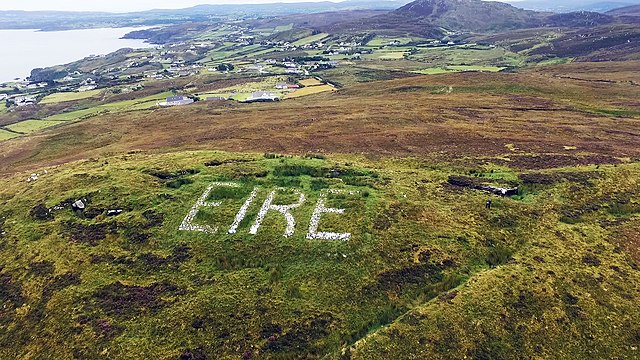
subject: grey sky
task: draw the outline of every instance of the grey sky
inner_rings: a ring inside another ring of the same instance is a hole
[[[30,11],[41,10],[80,11],[98,11],[121,12],[157,9],[185,8],[201,4],[232,4],[255,3],[294,2],[306,2],[329,1],[338,2],[343,0],[130,0],[0,0],[1,6],[0,10],[26,10]],[[516,2],[519,0],[506,0],[506,2]]]
[[[184,8],[202,4],[232,4],[255,3],[294,2],[312,2],[321,0],[243,0],[239,1],[227,0],[61,0],[57,1],[47,0],[0,0],[2,5],[0,10],[49,10],[72,11],[99,11],[122,12],[155,9]]]

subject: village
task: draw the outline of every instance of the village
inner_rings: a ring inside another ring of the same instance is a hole
[[[106,112],[142,110],[158,107],[187,106],[200,101],[249,103],[282,101],[327,92],[337,91],[341,85],[327,78],[337,68],[353,69],[354,65],[388,62],[405,62],[427,50],[462,48],[470,45],[448,39],[394,38],[371,35],[359,35],[335,37],[328,34],[294,29],[293,25],[281,26],[271,29],[258,29],[232,24],[226,24],[219,27],[189,34],[189,38],[169,42],[144,49],[123,49],[107,55],[91,56],[73,63],[44,69],[35,69],[29,78],[0,84],[0,141],[29,134],[70,121],[75,121]],[[226,80],[233,81],[234,85],[213,89],[209,86],[196,85]],[[479,69],[462,66],[448,71],[474,71]],[[499,71],[503,67],[485,68],[478,70]],[[424,70],[416,69],[415,75]]]

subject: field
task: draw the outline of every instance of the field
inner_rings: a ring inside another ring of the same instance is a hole
[[[327,85],[321,85],[319,86],[315,86],[307,87],[300,89],[288,94],[284,97],[285,99],[296,98],[319,93],[333,91],[337,91],[334,87]]]
[[[295,24],[289,24],[287,25],[277,26],[274,30],[274,32],[278,32],[289,31],[293,29],[294,25]]]
[[[392,45],[397,46],[403,46],[409,43],[414,42],[422,42],[427,40],[423,38],[409,37],[391,37],[377,36],[367,43],[366,46],[373,47],[379,47]]]
[[[132,100],[121,101],[75,111],[67,112],[50,116],[42,120],[51,121],[69,121],[94,116],[98,114],[110,112],[127,111],[148,109],[156,106],[159,101],[174,94],[170,92],[166,92]]]
[[[543,73],[459,73],[407,78],[355,85],[342,89],[339,96],[320,94],[293,102],[251,106],[250,109],[260,109],[260,117],[242,107],[208,113],[209,104],[203,103],[177,109],[166,109],[156,112],[114,113],[59,128],[52,135],[29,139],[17,149],[10,142],[3,145],[6,156],[1,169],[31,167],[55,159],[89,157],[118,149],[124,152],[134,149],[161,149],[167,146],[208,147],[215,143],[216,148],[231,151],[280,151],[288,153],[311,151],[407,156],[416,153],[448,159],[458,159],[480,153],[490,158],[508,157],[501,162],[534,161],[526,154],[542,154],[535,162],[556,161],[574,164],[593,158],[609,162],[637,156],[635,121],[633,115],[637,108],[638,89],[627,82],[606,83],[567,79],[554,76],[554,67]],[[573,71],[575,77],[589,69],[585,63],[572,68],[561,64],[563,73]],[[515,144],[520,150],[514,154],[505,150],[505,144]],[[616,141],[594,140],[611,138],[611,127],[616,128]],[[578,151],[564,151],[565,146],[578,146]],[[83,143],[74,151],[68,151],[76,141]],[[136,128],[147,128],[147,134],[139,133]],[[174,121],[176,117],[189,119],[181,122]],[[112,133],[109,140],[100,134]],[[103,140],[111,144],[105,149]],[[305,119],[316,119],[307,124]],[[183,125],[188,131],[178,130]]]
[[[0,161],[0,286],[0,358],[76,358],[249,359],[509,359],[516,353],[523,358],[635,358],[638,350],[640,283],[640,154],[638,129],[640,88],[628,80],[637,77],[636,66],[625,63],[566,64],[517,72],[468,72],[466,66],[439,76],[403,76],[417,64],[406,60],[403,71],[368,68],[334,69],[326,74],[352,71],[354,78],[371,80],[288,102],[249,104],[199,102],[185,107],[126,111],[151,106],[167,92],[80,111],[110,112],[3,143]],[[241,81],[220,86],[191,85],[202,94],[271,86],[276,77],[256,82]],[[518,187],[513,197],[501,197],[479,189],[483,186]],[[82,198],[85,210],[73,210],[70,204]],[[316,91],[326,86],[317,84],[298,91]]]
[[[72,101],[81,100],[93,97],[98,95],[102,93],[102,90],[90,90],[92,91],[78,92],[67,92],[55,93],[47,96],[40,101],[41,104],[52,104],[56,103]]]
[[[326,38],[330,35],[326,33],[321,33],[315,35],[309,36],[296,41],[292,43],[292,45],[297,46],[301,46],[303,45],[321,41]]]
[[[391,60],[402,59],[407,53],[403,51],[377,51],[372,54],[367,54],[363,57],[366,59],[384,59]]]
[[[456,71],[447,67],[435,67],[433,68],[429,68],[425,69],[415,70],[413,72],[418,74],[429,75],[436,75],[449,73],[454,72]]]
[[[30,120],[26,120],[28,121],[23,121],[12,125],[6,126],[6,128],[15,132],[27,134],[43,129],[61,124],[61,122],[57,121]]]
[[[442,66],[462,65],[485,66],[496,66],[500,67],[513,66],[523,66],[526,60],[525,56],[498,47],[494,48],[488,48],[476,46],[465,45],[461,46],[418,48],[418,52],[409,56],[409,59],[422,61],[433,65]]]
[[[0,129],[0,141],[8,140],[19,136],[20,135],[3,129]]]
[[[200,100],[204,100],[208,97],[216,96],[220,96],[238,101],[245,101],[253,92],[264,91],[278,94],[282,93],[281,90],[276,90],[275,86],[278,82],[282,82],[286,80],[286,78],[279,76],[267,76],[262,78],[247,80],[245,83],[240,81],[235,85],[224,87],[208,92],[196,92],[196,93]]]
[[[304,79],[299,81],[299,84],[305,87],[310,87],[323,85],[323,83],[317,79],[315,78],[307,78],[309,79]]]

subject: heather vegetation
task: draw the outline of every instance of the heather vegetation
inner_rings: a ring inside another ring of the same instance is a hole
[[[366,11],[290,15],[211,24],[203,19],[130,34],[166,44],[149,52],[128,50],[34,72],[35,77],[69,75],[62,87],[58,78],[24,91],[17,83],[0,90],[9,100],[0,113],[0,358],[75,359],[490,359],[635,359],[640,354],[640,107],[637,25],[625,17],[587,13],[555,15],[526,12],[506,5],[472,1],[421,0],[388,14]],[[495,10],[503,17],[485,20]]]
[[[638,257],[628,254],[626,239],[620,235],[625,228],[637,226],[640,207],[637,164],[575,167],[541,171],[525,171],[492,165],[470,168],[412,160],[389,159],[373,162],[360,157],[335,155],[324,159],[203,152],[158,155],[134,154],[100,158],[53,167],[28,184],[21,173],[3,180],[2,257],[11,260],[3,265],[3,357],[19,357],[33,350],[46,357],[125,357],[137,352],[156,358],[174,358],[195,350],[212,357],[238,357],[248,353],[261,358],[321,357],[384,358],[409,354],[422,357],[506,357],[516,348],[525,356],[562,357],[569,352],[587,357],[608,355],[633,357],[637,348]],[[291,204],[302,191],[307,200],[291,213],[296,220],[294,236],[283,238],[284,216],[269,212],[256,236],[248,233],[264,198],[271,189],[278,189],[277,204]],[[320,194],[330,189],[348,192],[329,197],[329,206],[346,210],[345,214],[326,214],[320,224],[324,231],[350,232],[350,241],[307,240],[310,215]],[[178,226],[208,184],[232,181],[238,188],[217,188],[207,199],[224,204],[201,212],[195,222],[219,227],[217,234],[179,231]],[[450,183],[453,175],[490,183],[520,185],[522,195],[509,200]],[[235,234],[225,232],[239,209],[255,187],[261,189]],[[70,205],[78,199],[85,201],[85,210],[73,210]],[[32,341],[28,335],[35,330],[49,335]],[[493,209],[484,209],[487,196],[495,199]],[[593,332],[595,327],[607,333],[606,337]]]

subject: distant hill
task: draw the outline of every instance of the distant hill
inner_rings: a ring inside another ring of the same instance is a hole
[[[181,9],[159,9],[139,12],[125,13],[42,11],[0,11],[0,29],[39,29],[47,31],[89,28],[111,27],[147,26],[196,22],[213,22],[231,17],[261,17],[282,16],[296,14],[306,14],[352,10],[384,10],[391,11],[409,2],[408,0],[390,0],[380,1],[358,0],[350,0],[337,3],[328,1],[289,3],[278,3],[274,0],[274,3],[258,4],[234,4],[202,5]]]
[[[540,12],[522,9],[503,2],[475,0],[417,0],[387,14],[361,20],[357,23],[342,26],[342,31],[375,31],[379,33],[409,33],[415,35],[430,37],[447,36],[448,32],[469,33],[485,33],[502,32],[511,30],[544,27],[580,28],[607,25],[620,21],[612,15],[586,11],[580,11],[568,13],[562,13]]]
[[[545,26],[570,27],[589,27],[609,24],[615,21],[615,17],[608,15],[596,12],[580,11],[569,13],[555,14],[548,17],[545,22]]]
[[[317,13],[307,14],[296,14],[256,20],[247,22],[255,28],[272,28],[285,25],[292,24],[296,27],[308,28],[326,31],[332,31],[332,25],[339,23],[352,22],[388,13],[388,11],[382,10],[347,10],[343,11],[337,11]]]
[[[640,4],[638,5],[634,5],[615,9],[607,12],[608,15],[619,16],[640,16]]]
[[[605,12],[614,9],[635,4],[640,3],[640,0],[614,0],[610,1],[596,0],[589,1],[581,0],[566,0],[562,1],[552,0],[526,0],[522,1],[512,2],[513,5],[520,8],[539,11],[549,11],[559,13],[564,13],[580,11]]]
[[[343,26],[344,30],[358,31],[371,30],[382,32],[408,33],[430,37],[443,36],[448,30],[463,32],[488,32],[541,26],[547,14],[517,8],[506,3],[475,0],[417,0],[387,14],[363,20],[359,22]]]
[[[394,11],[390,15],[403,19],[415,19],[423,23],[427,23],[445,28],[466,31],[486,31],[511,29],[534,26],[541,23],[540,14],[533,11],[524,10],[505,3],[476,0],[417,0]]]

